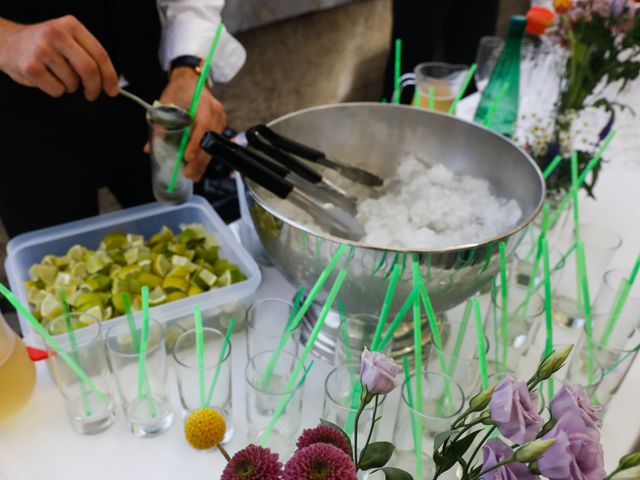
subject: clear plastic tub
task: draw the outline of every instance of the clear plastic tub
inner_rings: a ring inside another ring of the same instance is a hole
[[[40,262],[43,256],[49,254],[64,255],[71,246],[79,244],[95,250],[107,233],[118,230],[128,233],[143,234],[146,240],[165,225],[176,231],[181,224],[200,223],[216,238],[220,245],[220,255],[240,267],[247,279],[236,284],[151,308],[150,315],[155,319],[167,325],[167,336],[171,343],[183,331],[193,327],[192,306],[200,304],[203,314],[203,324],[225,329],[230,318],[235,315],[239,323],[243,320],[250,296],[260,286],[261,276],[260,269],[251,256],[236,240],[231,231],[207,202],[201,197],[195,196],[189,201],[176,207],[154,203],[35,231],[15,237],[8,244],[5,266],[11,289],[24,305],[28,305],[27,292],[23,282],[29,278],[28,271],[32,264]],[[20,324],[26,341],[29,345],[42,346],[42,341],[24,317],[20,316]],[[104,322],[105,329],[117,322],[124,321],[126,317],[122,316]]]

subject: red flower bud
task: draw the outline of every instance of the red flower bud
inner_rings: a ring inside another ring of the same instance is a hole
[[[572,7],[573,5],[573,1],[571,0],[554,0],[553,5],[556,12],[560,14],[564,14],[568,12]]]
[[[527,21],[527,25],[526,29],[527,33],[538,36],[544,34],[546,30],[552,23],[555,15],[550,9],[542,6],[533,6],[528,11],[526,15]]]

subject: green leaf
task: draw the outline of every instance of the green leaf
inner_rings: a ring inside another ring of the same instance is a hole
[[[413,476],[410,474],[400,469],[393,467],[385,467],[380,469],[380,470],[384,472],[386,480],[413,480]]]
[[[366,470],[383,467],[388,462],[392,455],[394,450],[394,445],[389,442],[374,442],[367,445],[362,452],[357,466],[359,469]]]
[[[439,449],[453,434],[457,432],[457,430],[448,430],[450,431],[445,431],[438,434],[436,436],[434,440],[434,451]]]
[[[349,456],[353,458],[353,452],[350,438],[342,428],[335,424],[329,421],[322,419],[320,419],[321,424],[331,427],[339,431],[344,437],[346,441],[349,446]]]
[[[478,434],[484,430],[479,429],[452,443],[447,450],[452,452],[456,457],[463,457],[466,452],[469,448]]]

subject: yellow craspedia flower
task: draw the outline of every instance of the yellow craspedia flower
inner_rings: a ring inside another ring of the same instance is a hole
[[[212,408],[200,408],[192,412],[187,418],[185,422],[184,429],[186,439],[190,445],[196,449],[203,450],[209,449],[219,444],[223,439],[226,429],[226,423],[222,415]]]

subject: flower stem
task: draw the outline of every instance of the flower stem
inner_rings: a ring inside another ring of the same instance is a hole
[[[369,393],[366,388],[363,387],[363,391],[361,399],[360,404],[357,411],[354,422],[354,447],[353,451],[354,459],[354,463],[357,467],[358,463],[358,425],[360,417],[363,411],[368,404],[373,398]]]
[[[365,451],[371,440],[371,439],[377,418],[376,419],[378,404],[378,396],[376,395],[374,399],[374,405],[372,419],[370,428],[367,439],[363,448],[363,452]],[[357,463],[356,464],[356,470],[358,470],[359,469]],[[356,426],[357,428],[357,423]]]
[[[226,450],[222,445],[223,444],[217,444],[216,446],[221,453],[225,458],[227,461],[227,462],[231,461],[231,457],[230,456]]]
[[[516,462],[515,461],[514,457],[510,457],[505,460],[497,463],[491,467],[484,470],[478,473],[475,478],[479,478],[489,472],[497,469],[501,467],[502,466],[512,463]]]

